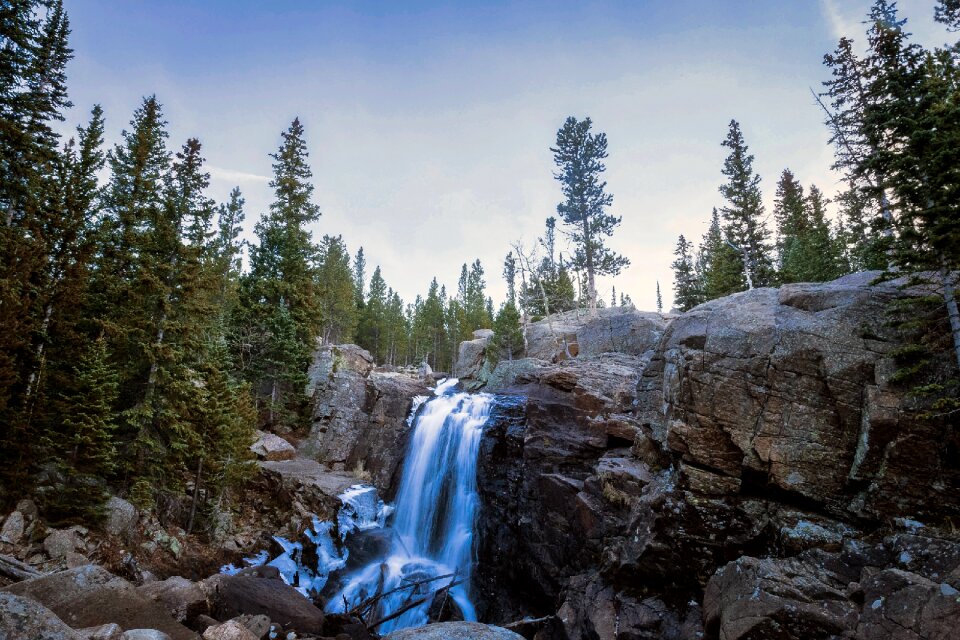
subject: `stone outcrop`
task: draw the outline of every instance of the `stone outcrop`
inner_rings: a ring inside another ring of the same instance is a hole
[[[474,340],[461,342],[458,349],[458,355],[451,376],[462,379],[477,377],[483,367],[487,346],[492,337],[494,332],[488,329],[481,329],[473,332]]]
[[[670,317],[663,314],[639,311],[631,307],[612,307],[597,310],[594,316],[583,310],[560,313],[530,324],[527,330],[527,357],[548,362],[556,362],[577,357],[588,357],[610,352],[641,356],[655,347]]]
[[[960,435],[943,422],[916,419],[907,389],[889,383],[896,366],[890,354],[900,343],[885,322],[889,302],[903,294],[896,283],[870,286],[877,274],[854,274],[831,283],[786,285],[779,289],[759,289],[712,301],[677,318],[668,329],[653,361],[644,372],[639,400],[655,433],[680,460],[681,468],[697,469],[690,475],[743,484],[740,493],[769,494],[773,492],[839,518],[878,519],[891,514],[940,519],[960,514],[960,468],[949,458],[960,446]]]
[[[359,479],[370,481],[383,493],[392,486],[403,456],[410,427],[407,421],[414,397],[428,394],[429,390],[419,377],[407,373],[375,370],[371,355],[353,344],[321,348],[316,355],[311,370],[311,378],[314,389],[311,433],[301,444],[298,452],[300,456],[320,461],[329,469],[354,473]]]
[[[560,354],[553,339],[534,342],[536,357],[502,364],[485,380],[487,389],[503,393],[483,438],[480,468],[479,568],[475,577],[481,618],[502,624],[528,615],[548,620],[535,636],[541,640],[572,638],[706,638],[937,637],[956,626],[958,575],[953,559],[960,545],[949,524],[960,515],[960,436],[950,419],[920,420],[908,389],[891,382],[898,337],[884,320],[894,298],[922,293],[893,283],[872,285],[877,274],[856,274],[831,283],[754,290],[711,302],[671,319],[652,314],[598,318],[592,327],[561,316],[552,335],[562,335],[568,347]]]

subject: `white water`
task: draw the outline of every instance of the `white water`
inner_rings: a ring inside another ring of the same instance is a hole
[[[469,583],[473,557],[473,533],[478,504],[476,477],[477,456],[483,427],[489,415],[493,397],[487,394],[455,393],[456,379],[448,379],[438,384],[434,397],[427,402],[418,416],[405,461],[403,475],[396,503],[390,550],[386,557],[375,561],[346,578],[346,586],[329,600],[328,612],[341,612],[378,593],[385,593],[424,579],[451,574],[462,583],[450,589],[449,594],[468,620],[477,619],[469,595]],[[380,633],[425,624],[432,592],[453,582],[455,578],[446,578],[410,588],[405,588],[383,598],[366,619],[370,622],[383,619],[417,600],[426,599],[424,603],[383,624],[377,629]]]

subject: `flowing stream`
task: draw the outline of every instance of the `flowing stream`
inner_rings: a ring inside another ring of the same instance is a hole
[[[346,577],[342,590],[329,600],[328,612],[348,610],[374,595],[385,594],[366,617],[368,622],[389,618],[409,606],[403,613],[384,622],[377,630],[382,634],[402,628],[426,624],[433,593],[451,584],[446,596],[455,602],[466,620],[476,620],[475,610],[468,594],[473,552],[473,535],[478,506],[476,471],[479,444],[493,401],[492,395],[459,393],[454,390],[459,380],[449,379],[438,384],[434,397],[419,408],[404,465],[402,479],[396,501],[389,553]]]

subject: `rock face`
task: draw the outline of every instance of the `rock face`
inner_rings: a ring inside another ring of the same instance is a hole
[[[551,336],[532,342],[534,357],[499,365],[487,380],[487,389],[503,393],[483,438],[478,482],[482,500],[475,585],[481,619],[504,623],[525,616],[554,616],[535,636],[541,640],[569,638],[706,638],[947,637],[955,630],[960,576],[953,559],[960,551],[960,543],[948,524],[960,515],[960,435],[949,419],[919,421],[908,390],[891,382],[898,339],[884,321],[891,300],[918,293],[898,284],[871,285],[877,274],[856,274],[831,283],[759,289],[716,300],[668,320],[657,314],[614,314],[581,324],[563,314],[552,327],[567,345],[561,354]]]
[[[911,416],[911,396],[889,382],[896,367],[890,355],[899,342],[884,323],[887,304],[901,293],[895,284],[869,286],[876,274],[856,274],[831,283],[753,290],[704,304],[673,321],[642,381],[640,401],[658,437],[680,458],[682,467],[742,483],[741,493],[760,495],[776,492],[835,517],[877,519],[891,515],[909,515],[920,519],[954,517],[960,512],[960,470],[953,457],[960,446],[960,435],[941,421],[923,421]]]
[[[309,436],[300,446],[299,455],[321,461],[328,469],[355,473],[358,478],[372,482],[383,493],[392,485],[402,459],[409,431],[407,420],[414,396],[429,394],[428,389],[417,376],[397,372],[377,371],[369,353],[352,344],[321,348],[315,356],[310,378],[314,381],[313,423]]]

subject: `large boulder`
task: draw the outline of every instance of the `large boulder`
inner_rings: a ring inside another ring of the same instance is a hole
[[[162,581],[158,581],[145,584],[137,588],[139,594],[162,605],[178,622],[191,626],[193,621],[199,616],[209,614],[209,607],[205,595],[197,583],[179,576],[174,576]]]
[[[28,580],[5,587],[2,591],[33,599],[47,607],[73,628],[92,627],[109,623],[117,623],[126,630],[137,629],[154,629],[164,632],[174,640],[196,640],[197,634],[177,622],[161,605],[138,594],[132,584],[95,565],[81,567]]]
[[[321,634],[323,629],[324,613],[294,588],[279,580],[245,576],[221,575],[212,577],[202,582],[201,587],[207,596],[213,616],[220,620],[228,620],[241,615],[265,615],[273,622],[303,634]]]
[[[137,508],[129,502],[113,495],[105,504],[105,508],[106,516],[104,524],[104,528],[108,533],[128,539],[132,539],[136,531],[136,526],[139,518],[139,514]]]
[[[591,356],[614,352],[641,357],[651,355],[671,317],[651,312],[642,312],[630,307],[611,307],[597,310],[595,315],[581,309],[552,315],[528,326],[526,356],[549,362],[556,362],[576,357]]]
[[[274,461],[288,460],[293,459],[296,455],[296,449],[285,439],[277,435],[271,433],[260,431],[256,431],[257,439],[249,449],[261,460]]]
[[[374,370],[372,356],[351,344],[322,348],[315,354],[313,367],[315,381],[311,431],[299,448],[299,455],[319,461],[330,470],[354,473],[358,479],[372,482],[383,494],[393,484],[405,451],[410,427],[407,420],[415,397],[427,395],[431,392],[415,374]]]
[[[522,640],[522,636],[502,628],[473,622],[447,622],[432,624],[421,627],[405,629],[388,634],[383,640]]]
[[[501,364],[489,376],[486,389],[502,393],[483,435],[478,473],[481,507],[477,530],[479,560],[474,589],[481,618],[498,622],[557,615],[566,631],[541,631],[537,638],[604,637],[609,611],[630,602],[629,638],[689,631],[692,602],[700,602],[709,583],[708,637],[779,637],[772,629],[793,629],[787,637],[816,637],[820,634],[888,633],[899,620],[864,615],[860,601],[871,576],[892,568],[929,581],[897,582],[891,574],[878,587],[951,618],[935,588],[958,589],[951,525],[960,513],[960,434],[947,416],[923,421],[908,387],[894,383],[895,355],[902,338],[885,322],[893,300],[925,293],[902,282],[874,285],[875,273],[850,276],[831,283],[786,285],[780,289],[758,289],[715,300],[673,318],[654,316],[643,330],[637,316],[610,310],[591,322],[566,313],[538,323],[531,358]],[[872,551],[879,555],[843,568],[835,555],[890,533],[895,526],[902,530]],[[940,633],[919,613],[904,622],[916,633]],[[943,376],[957,375],[946,362]],[[565,353],[576,338],[577,354]],[[653,615],[664,627],[646,624]]]
[[[941,520],[960,515],[960,469],[949,457],[960,447],[960,431],[947,428],[946,419],[918,419],[913,397],[890,379],[897,367],[892,356],[900,341],[885,319],[891,302],[898,297],[923,293],[901,288],[903,283],[871,284],[875,274],[854,274],[831,283],[786,285],[779,289],[757,289],[708,302],[673,320],[644,376],[638,400],[645,420],[684,463],[707,473],[740,481],[739,493],[766,494],[779,493],[842,518],[880,519],[902,515]]]
[[[483,365],[487,346],[493,336],[493,331],[488,329],[473,331],[474,339],[461,342],[458,349],[458,355],[453,367],[452,376],[458,378],[463,379],[476,376],[480,371]]]
[[[12,640],[80,640],[80,636],[54,613],[34,600],[9,593],[0,593],[0,638]]]

